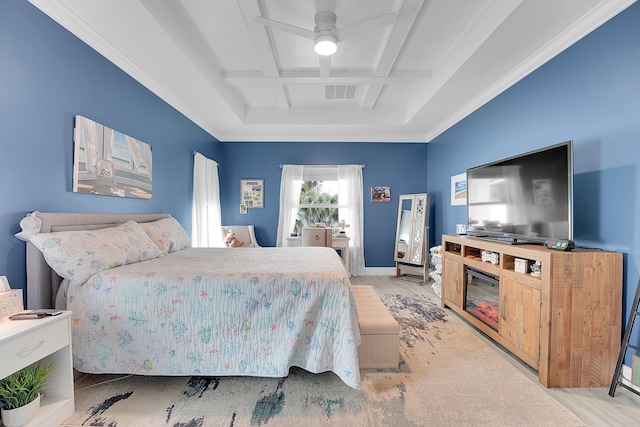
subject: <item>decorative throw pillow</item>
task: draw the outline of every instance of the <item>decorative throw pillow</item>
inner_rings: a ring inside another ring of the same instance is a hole
[[[177,220],[171,217],[169,218],[165,218],[152,222],[144,223],[140,223],[140,225],[163,253],[165,254],[191,247],[191,242],[189,237],[183,228]]]
[[[47,262],[58,275],[69,280],[73,285],[78,286],[82,284],[95,273],[118,266],[155,258],[163,254],[140,226],[135,221],[129,221],[119,226],[95,230],[67,231],[33,234],[29,240],[42,252]]]

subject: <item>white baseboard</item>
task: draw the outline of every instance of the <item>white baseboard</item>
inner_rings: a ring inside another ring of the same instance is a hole
[[[622,381],[624,384],[637,391],[640,392],[640,387],[637,386],[631,383],[627,378],[632,378],[632,369],[630,366],[624,365],[623,364],[621,373]]]
[[[366,267],[365,270],[365,275],[368,276],[380,275],[387,276],[395,276],[396,274],[396,268],[394,267]]]

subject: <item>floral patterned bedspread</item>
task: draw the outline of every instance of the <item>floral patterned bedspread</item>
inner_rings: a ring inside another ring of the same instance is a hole
[[[283,378],[294,365],[314,373],[332,371],[351,387],[360,388],[357,347],[360,342],[357,314],[347,274],[337,253],[330,248],[318,247],[298,248],[190,248],[155,259],[113,268],[93,275],[81,286],[69,286],[67,297],[68,309],[72,311],[72,339],[74,367],[84,373],[130,373],[144,375],[262,376]]]

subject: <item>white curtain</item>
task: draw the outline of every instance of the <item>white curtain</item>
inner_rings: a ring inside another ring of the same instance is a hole
[[[218,169],[218,163],[205,157],[199,153],[194,153],[194,162],[193,192],[192,215],[192,247],[224,247],[221,228],[221,214]]]
[[[280,203],[278,225],[276,246],[286,246],[287,238],[293,230],[297,216],[302,185],[303,173],[303,165],[283,165],[282,170],[282,174],[280,190]]]
[[[365,268],[363,234],[364,227],[363,210],[363,190],[362,165],[340,165],[338,168],[338,177],[339,189],[338,193],[339,209],[339,220],[343,219],[351,226],[348,230],[348,234],[350,238],[349,245],[349,271],[351,275],[357,276],[361,276],[365,275]]]

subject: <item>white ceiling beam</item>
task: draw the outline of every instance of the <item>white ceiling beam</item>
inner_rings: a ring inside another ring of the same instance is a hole
[[[520,4],[523,0],[494,0],[483,5],[467,26],[442,57],[441,62],[435,67],[433,78],[414,94],[413,100],[408,103],[407,114],[407,123],[413,118],[447,82],[455,72],[459,70],[463,65],[508,17]]]
[[[271,88],[277,107],[282,110],[288,110],[290,107],[290,102],[285,87],[274,79],[279,78],[279,67],[277,51],[274,43],[266,27],[255,22],[255,18],[263,15],[262,1],[252,0],[238,0],[238,4],[243,16],[247,30],[256,50],[257,57],[262,68],[263,76],[271,79]]]
[[[403,126],[366,126],[374,129],[370,132],[362,133],[362,125],[338,125],[329,127],[325,125],[309,125],[290,127],[252,125],[249,129],[238,132],[234,132],[222,135],[218,139],[223,142],[245,143],[258,141],[265,142],[318,142],[327,143],[336,142],[340,143],[349,142],[361,143],[365,142],[384,143],[413,143],[422,144],[426,143],[422,135],[417,136],[410,132],[405,132]]]
[[[381,94],[385,84],[380,83],[376,83],[370,85],[364,89],[363,100],[360,107],[366,110],[370,110],[374,108]]]
[[[346,73],[334,72],[330,79],[322,79],[316,71],[302,71],[300,72],[294,72],[284,73],[279,77],[266,77],[258,72],[235,72],[225,73],[222,78],[227,83],[233,85],[262,85],[267,84],[271,85],[310,84],[382,84],[405,85],[423,85],[428,79],[423,72],[411,72],[399,73],[386,77],[378,77],[370,75],[356,75],[350,72]]]
[[[415,21],[420,13],[425,0],[405,0],[397,15],[398,15],[396,22],[393,26],[391,34],[377,62],[375,73],[376,77],[385,77],[390,74],[405,43],[414,25]],[[381,93],[383,88],[382,84],[378,83],[367,88],[364,97],[361,108],[369,110],[373,109]]]
[[[415,22],[420,15],[425,0],[405,0],[398,14],[397,20],[385,49],[378,62],[376,69],[376,75],[381,76],[386,76],[390,74],[393,67],[414,26]]]
[[[368,111],[347,109],[337,108],[296,110],[282,111],[281,110],[253,109],[246,113],[245,123],[252,125],[287,125],[293,123],[300,125],[313,125],[313,124],[324,125],[397,125],[402,123],[405,117],[405,114],[402,108]]]

